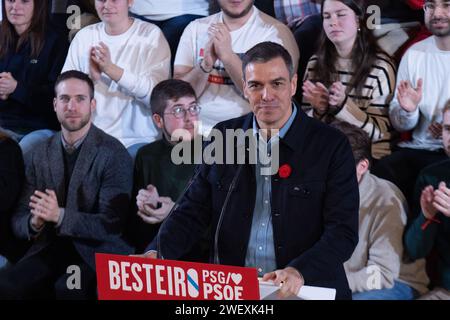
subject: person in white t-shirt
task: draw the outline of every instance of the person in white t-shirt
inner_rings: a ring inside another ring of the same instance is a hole
[[[202,107],[201,122],[201,131],[203,135],[208,135],[213,126],[219,122],[246,114],[250,111],[249,105],[242,93],[242,65],[240,56],[258,43],[266,41],[276,42],[284,46],[292,57],[296,70],[299,57],[299,52],[294,38],[288,27],[253,6],[253,0],[243,0],[239,2],[228,0],[218,0],[221,9],[219,13],[191,22],[186,28],[180,40],[174,63],[174,77],[190,82],[199,98],[199,102]]]
[[[172,64],[177,49],[180,38],[185,28],[191,21],[208,15],[209,1],[205,0],[139,0],[134,3],[130,10],[134,16],[145,21],[155,24],[161,29],[169,44],[172,54]]]
[[[442,111],[445,104],[450,98],[450,9],[447,2],[426,0],[424,5],[425,19],[425,24],[433,35],[428,38],[417,43],[407,50],[401,61],[397,77],[397,88],[395,96],[390,106],[389,114],[393,127],[400,132],[412,131],[412,140],[400,142],[398,150],[375,165],[373,173],[378,176],[395,183],[402,191],[411,206],[415,181],[420,171],[425,167],[433,163],[446,159],[446,155],[442,148]]]
[[[154,25],[128,16],[128,9],[133,4],[133,0],[95,1],[96,11],[103,22],[88,26],[79,31],[72,41],[63,71],[72,70],[77,70],[90,74],[95,84],[95,97],[97,101],[97,107],[94,113],[94,124],[98,127],[119,140],[128,150],[130,154],[134,157],[139,147],[155,140],[159,137],[159,132],[156,128],[151,118],[150,97],[153,87],[158,83],[170,77],[170,50],[166,40],[160,29]]]

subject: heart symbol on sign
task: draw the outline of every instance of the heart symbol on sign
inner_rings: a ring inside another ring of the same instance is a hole
[[[240,285],[238,284],[240,283],[242,279],[242,275],[240,274],[234,273],[230,275],[232,276],[231,277],[233,281],[236,285]]]

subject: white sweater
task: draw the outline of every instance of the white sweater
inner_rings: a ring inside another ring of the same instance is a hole
[[[397,85],[402,80],[408,80],[415,88],[419,78],[423,78],[423,96],[416,111],[411,113],[407,112],[400,107],[397,97],[397,89],[390,107],[390,118],[393,125],[398,131],[406,131],[413,130],[413,137],[412,141],[399,143],[400,146],[418,149],[435,150],[442,148],[442,140],[433,138],[428,129],[432,122],[442,122],[442,110],[445,104],[450,98],[450,51],[443,51],[438,49],[435,42],[435,37],[432,36],[413,45],[405,54],[401,61],[397,77]]]
[[[118,139],[127,147],[137,143],[148,143],[158,139],[159,133],[151,119],[150,98],[151,92],[155,85],[164,80],[169,78],[170,72],[170,50],[166,40],[158,27],[135,18],[132,26],[123,34],[112,36],[105,33],[105,26],[103,22],[88,26],[79,31],[73,40],[70,47],[63,71],[75,69],[89,74],[89,59],[91,46],[98,45],[101,40],[109,47],[112,62],[124,70],[123,75],[117,83],[103,73],[100,80],[95,83],[95,97],[97,101],[97,107],[93,115],[94,124],[109,134]]]

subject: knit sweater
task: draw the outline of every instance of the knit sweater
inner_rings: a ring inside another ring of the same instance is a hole
[[[433,248],[436,248],[438,255],[438,273],[440,277],[438,284],[450,291],[450,218],[438,212],[435,217],[441,223],[431,223],[423,231],[421,227],[426,220],[420,209],[417,216],[411,223],[405,235],[405,243],[406,249],[411,257],[415,259],[426,257],[430,253]],[[446,160],[427,167],[422,170],[416,183],[415,200],[419,203],[420,195],[424,187],[431,185],[436,189],[441,181],[446,182],[448,188],[450,185],[450,160]]]
[[[376,289],[383,289],[392,288],[395,281],[403,282],[416,289],[422,294],[427,290],[428,279],[425,273],[425,263],[422,258],[414,262],[409,261],[403,253],[402,237],[406,220],[407,205],[404,196],[398,188],[387,180],[381,179],[368,172],[363,176],[359,185],[360,199],[359,222],[359,241],[352,256],[344,265],[351,292],[361,292]],[[379,275],[379,282],[375,281]]]
[[[170,49],[160,29],[154,25],[134,18],[133,23],[127,31],[119,35],[110,35],[106,33],[105,26],[103,22],[88,26],[79,31],[71,43],[63,71],[74,69],[89,74],[90,47],[99,45],[100,41],[104,42],[110,50],[112,62],[124,70],[122,77],[116,82],[103,73],[100,80],[95,83],[95,97],[97,101],[97,106],[93,114],[93,121],[96,126],[119,140],[126,147],[139,143],[146,143],[151,142],[158,138],[159,132],[156,128],[151,117],[150,96],[154,86],[158,83],[168,78],[170,73]]]
[[[169,197],[175,202],[183,191],[193,174],[195,165],[193,164],[183,164],[177,165],[172,161],[171,156],[173,145],[169,144],[164,138],[144,146],[138,150],[135,162],[134,176],[133,199],[135,199],[140,189],[144,189],[150,184],[154,185],[157,189],[160,196]],[[138,252],[142,252],[153,239],[159,230],[160,224],[148,224],[144,222],[136,214],[137,208],[134,200],[132,208],[132,214],[130,228],[131,230],[130,235],[131,241],[136,248]]]
[[[370,280],[376,269],[380,270],[381,279],[380,283],[381,287],[377,289],[391,288],[399,275],[403,247],[402,242],[403,229],[406,222],[406,211],[404,198],[400,191],[391,183],[366,172],[359,184],[360,201],[359,220],[359,242],[351,257],[344,265],[351,292],[358,292],[367,291],[372,289]]]
[[[409,81],[415,88],[420,77],[423,81],[422,97],[417,109],[413,112],[408,112],[401,108],[398,101],[396,92],[389,111],[392,124],[398,131],[406,131],[413,130],[412,141],[403,142],[398,145],[409,148],[430,150],[434,151],[442,148],[442,139],[438,139],[434,138],[428,128],[432,122],[442,122],[442,110],[445,104],[450,98],[450,51],[441,51],[436,45],[434,36],[433,36],[417,43],[407,50],[401,61],[397,77],[399,82],[403,80]]]
[[[391,144],[395,135],[388,116],[388,108],[394,92],[396,72],[395,66],[387,55],[383,54],[378,54],[378,58],[375,62],[370,73],[366,78],[364,87],[360,95],[356,95],[354,88],[348,94],[343,106],[338,110],[330,110],[321,120],[329,123],[335,118],[339,120],[348,122],[361,128],[368,133],[372,140],[372,155],[375,159],[379,159],[391,153]],[[350,83],[353,73],[350,59],[338,59],[336,67],[337,73],[336,77],[346,88]],[[305,80],[309,80],[313,82],[322,82],[322,80],[317,78],[315,74],[315,70],[317,62],[317,57],[315,54],[308,62]],[[303,100],[302,106],[309,115],[313,116],[312,108],[310,104]]]

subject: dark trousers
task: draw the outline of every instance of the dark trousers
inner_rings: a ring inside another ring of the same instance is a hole
[[[88,266],[79,255],[70,240],[60,238],[56,238],[53,243],[37,253],[21,260],[15,264],[0,270],[0,300],[33,299],[62,299],[67,300],[94,299],[96,294],[95,271]],[[67,271],[69,266],[75,266],[80,272]],[[79,287],[72,288],[77,283],[74,279],[79,275]]]
[[[173,66],[174,61],[178,45],[183,32],[186,26],[192,21],[199,18],[201,18],[204,16],[196,15],[183,15],[172,18],[167,20],[159,21],[146,19],[145,17],[135,14],[131,14],[135,17],[147,22],[153,23],[159,27],[163,33],[165,37],[168,42],[171,52],[171,65]]]
[[[405,148],[400,148],[388,156],[383,158],[376,163],[371,171],[374,174],[379,177],[390,181],[396,185],[403,193],[407,199],[410,210],[415,210],[414,195],[414,189],[417,178],[421,170],[431,164],[444,160],[448,158],[443,150],[435,151]]]
[[[317,49],[317,45],[319,41],[320,35],[322,31],[322,20],[320,14],[309,16],[300,26],[299,26],[293,31],[295,39],[299,48],[300,56],[297,75],[298,75],[298,80],[297,91],[295,97],[296,101],[300,103],[302,95],[302,86],[303,80],[306,70],[307,64],[312,55],[314,55]]]

